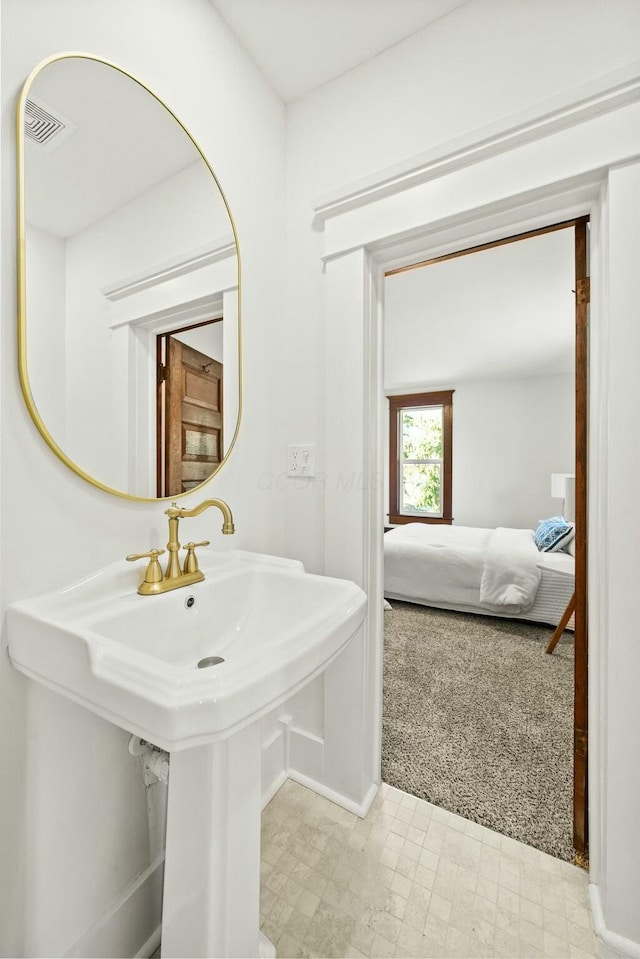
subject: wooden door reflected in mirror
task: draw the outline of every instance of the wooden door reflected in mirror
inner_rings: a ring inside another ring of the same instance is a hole
[[[221,318],[158,336],[157,354],[158,360],[157,432],[158,438],[157,477],[157,496],[170,497],[189,491],[204,482],[219,466],[224,446],[223,425],[223,353],[222,346],[223,324]]]

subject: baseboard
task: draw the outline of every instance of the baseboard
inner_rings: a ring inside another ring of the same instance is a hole
[[[288,778],[297,782],[360,817],[365,817],[377,793],[378,784],[370,783],[362,803],[358,803],[327,787],[321,781],[324,769],[324,741],[321,737],[293,726],[291,716],[285,713],[279,717],[278,722],[280,729],[274,732],[263,744],[263,771],[267,770],[268,782],[263,784],[262,809],[266,806]],[[284,769],[277,760],[276,751],[281,751],[281,756],[284,761]]]
[[[262,803],[262,809],[264,809],[276,794],[287,779],[288,775],[286,770],[282,770],[272,781],[263,792],[261,801]]]
[[[276,948],[266,936],[261,932],[259,932],[258,947],[258,955],[259,959],[276,959]]]
[[[601,959],[640,959],[640,944],[611,931],[606,927],[600,897],[598,885],[590,884],[588,888],[589,899],[594,925],[594,929],[598,942],[598,954]]]
[[[332,802],[362,818],[366,816],[377,793],[378,789],[378,783],[370,783],[362,803],[358,803],[327,787],[323,784],[291,768],[288,773],[289,778],[310,789]]]
[[[160,923],[153,932],[144,944],[135,955],[133,959],[149,959],[157,950],[161,943],[162,924]]]
[[[161,944],[161,925],[159,925],[142,947],[135,955],[133,959],[149,959]],[[258,949],[258,955],[259,959],[275,959],[276,955],[276,949],[267,937],[261,932],[259,932]]]
[[[164,851],[129,884],[120,896],[112,902],[99,919],[85,932],[65,954],[65,959],[99,959],[104,956],[117,957],[137,956],[150,957],[160,943],[160,932],[164,855]]]

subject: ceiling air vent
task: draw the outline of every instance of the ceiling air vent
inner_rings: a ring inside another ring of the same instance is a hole
[[[47,105],[34,97],[26,99],[24,117],[24,127],[25,137],[49,151],[55,149],[77,129],[75,125],[61,114],[55,111]]]

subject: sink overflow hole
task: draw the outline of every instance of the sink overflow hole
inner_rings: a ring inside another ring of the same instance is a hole
[[[185,601],[185,607],[189,609],[190,608],[192,608],[195,604],[196,600],[194,596],[189,596]]]
[[[217,656],[209,656],[211,657],[206,657],[200,660],[197,665],[198,668],[205,668],[223,663],[225,661],[223,657]]]

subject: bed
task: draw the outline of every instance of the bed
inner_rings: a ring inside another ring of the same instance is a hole
[[[441,608],[557,625],[574,591],[574,557],[567,552],[540,552],[535,544],[534,531],[505,528],[487,529],[471,527],[412,523],[390,529],[384,536],[384,594],[386,598],[406,601]]]

